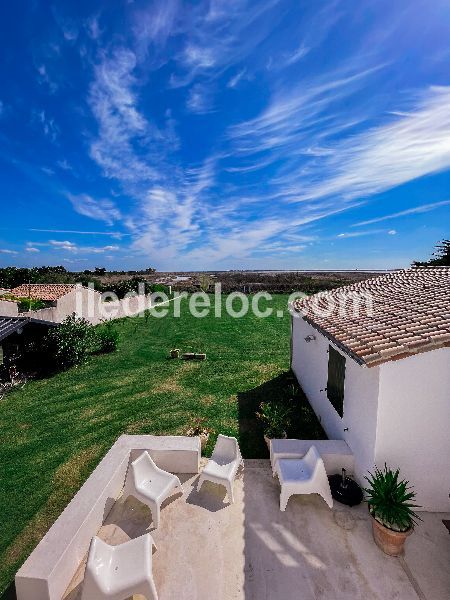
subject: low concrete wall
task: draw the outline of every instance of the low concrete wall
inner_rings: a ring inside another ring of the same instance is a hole
[[[14,317],[18,316],[18,305],[16,302],[12,301],[2,300],[0,298],[0,317],[3,316],[10,317]]]
[[[348,474],[353,474],[355,465],[353,453],[345,441],[341,440],[308,440],[286,439],[276,439],[271,441],[270,458],[272,466],[277,459],[284,458],[301,458],[306,454],[312,445],[316,447],[323,460],[326,471],[328,475],[341,473],[342,468],[345,468]]]
[[[49,308],[45,308],[32,311],[23,312],[22,315],[31,318],[51,322],[55,323],[59,323],[60,321],[57,308],[55,307],[51,307]]]
[[[200,456],[200,438],[169,436],[141,436],[123,435],[118,439],[16,574],[16,586],[17,600],[60,600],[88,549],[92,538],[97,532],[122,491],[129,463],[142,451],[147,450],[160,468],[176,473],[195,473],[199,472]]]

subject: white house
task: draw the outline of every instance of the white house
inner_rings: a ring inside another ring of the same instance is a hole
[[[438,267],[403,270],[296,301],[293,305],[292,332],[292,369],[328,436],[334,439],[344,439],[355,455],[355,476],[360,483],[365,483],[364,475],[376,465],[383,468],[385,462],[392,468],[400,468],[401,476],[415,486],[418,502],[424,510],[450,511],[450,267]]]
[[[96,309],[101,300],[101,294],[92,289],[87,288],[79,284],[58,284],[24,284],[12,289],[10,294],[18,298],[30,298],[45,301],[48,307],[28,312],[25,314],[34,318],[51,322],[59,323],[74,312],[80,316],[84,316],[94,323],[96,323],[100,320],[97,315],[98,310],[87,311],[90,303]]]
[[[86,319],[95,325],[102,321],[140,314],[153,305],[151,295],[131,293],[121,300],[109,298],[105,299],[102,294],[90,287],[86,287],[79,284],[57,284],[24,284],[10,290],[9,294],[17,298],[30,298],[44,301],[47,306],[41,309],[26,312],[24,316],[55,323],[60,323],[68,316],[74,313],[78,316]],[[14,301],[5,301],[0,298],[0,316],[18,316],[18,304]]]

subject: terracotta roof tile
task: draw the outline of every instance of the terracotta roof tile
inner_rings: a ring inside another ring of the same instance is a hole
[[[298,300],[294,303],[294,307],[304,318],[347,352],[360,363],[372,366],[414,354],[450,345],[450,267],[437,267],[435,268],[416,268],[399,271]]]
[[[11,294],[17,297],[23,297],[25,298],[30,297],[34,299],[39,299],[47,301],[55,301],[77,288],[75,284],[24,284],[11,290]]]

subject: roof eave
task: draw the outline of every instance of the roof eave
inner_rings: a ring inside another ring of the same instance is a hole
[[[346,345],[339,341],[327,331],[321,327],[316,323],[308,317],[299,311],[297,311],[302,318],[307,322],[315,329],[351,358],[359,365],[363,367],[370,367],[375,365],[368,364],[360,357],[350,350]]]

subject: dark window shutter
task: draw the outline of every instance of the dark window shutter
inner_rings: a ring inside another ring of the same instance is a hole
[[[327,396],[333,406],[340,416],[343,417],[344,388],[345,374],[345,357],[343,356],[330,345],[329,348],[328,371]]]

